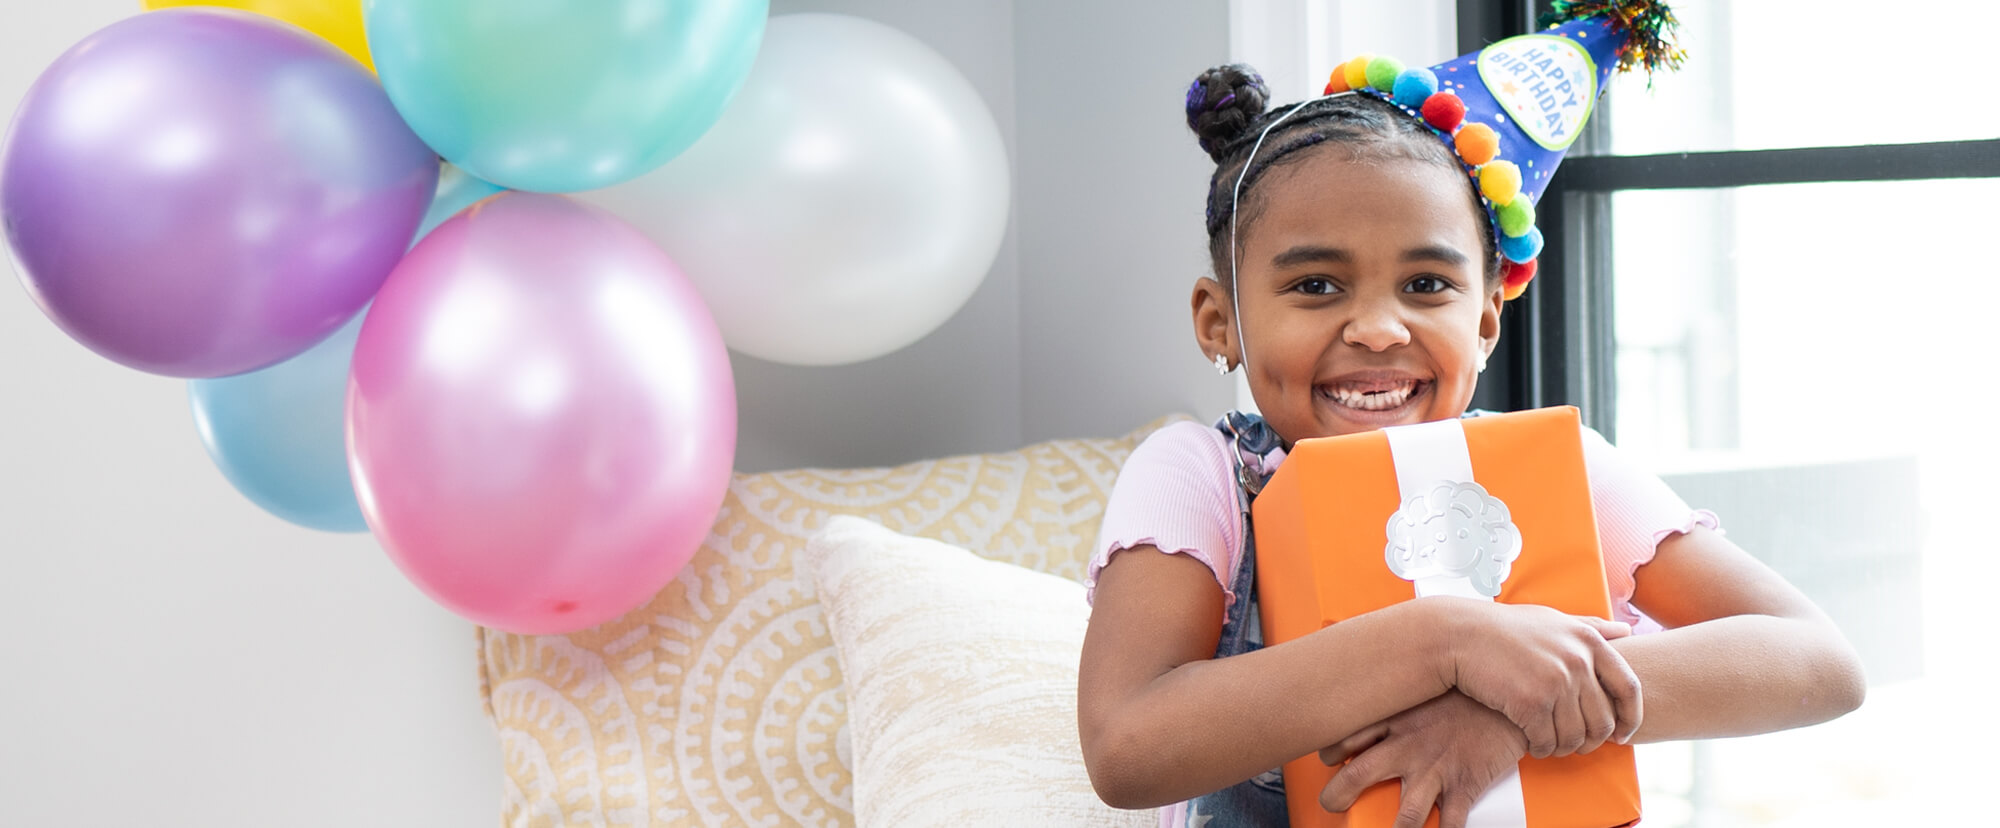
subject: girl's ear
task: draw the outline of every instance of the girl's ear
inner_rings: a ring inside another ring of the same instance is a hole
[[[1213,277],[1203,277],[1196,282],[1191,299],[1194,328],[1197,341],[1207,361],[1212,361],[1217,354],[1225,357],[1230,365],[1241,364],[1240,354],[1231,339],[1234,329],[1232,304],[1226,290]]]
[[[1480,346],[1484,355],[1490,357],[1497,345],[1501,327],[1500,323],[1501,313],[1504,303],[1504,286],[1497,285],[1489,293],[1482,308],[1479,329]]]

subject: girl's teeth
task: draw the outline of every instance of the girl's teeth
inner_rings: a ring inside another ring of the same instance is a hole
[[[1329,390],[1329,395],[1340,405],[1361,410],[1379,411],[1397,408],[1405,403],[1415,389],[1416,383],[1413,381],[1397,387],[1375,391],[1363,391],[1335,388]]]

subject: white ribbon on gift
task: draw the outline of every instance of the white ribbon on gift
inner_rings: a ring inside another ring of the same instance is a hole
[[[1475,483],[1471,459],[1461,422],[1457,419],[1382,429],[1389,443],[1398,480],[1400,504],[1425,496],[1440,484]],[[1527,828],[1524,796],[1517,771],[1511,771],[1476,801],[1468,817],[1468,828]],[[1493,601],[1476,590],[1468,577],[1436,576],[1418,578],[1414,582],[1418,598],[1446,595]]]

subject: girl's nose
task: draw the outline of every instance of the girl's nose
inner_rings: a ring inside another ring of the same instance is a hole
[[[1393,302],[1368,302],[1356,308],[1354,316],[1345,323],[1342,336],[1345,343],[1377,352],[1407,344],[1410,339],[1410,332],[1401,318],[1401,308]]]

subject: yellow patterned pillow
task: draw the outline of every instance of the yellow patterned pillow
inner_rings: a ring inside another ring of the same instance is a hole
[[[852,826],[853,820],[842,674],[811,584],[796,575],[793,560],[827,517],[843,514],[864,516],[892,530],[982,551],[989,557],[1080,581],[1111,485],[1133,446],[1168,420],[1160,420],[1120,438],[1050,441],[1015,451],[918,462],[893,468],[785,471],[736,476],[709,537],[680,576],[646,605],[613,622],[567,636],[527,636],[481,631],[482,696],[500,737],[506,776],[504,818],[509,826]]]

